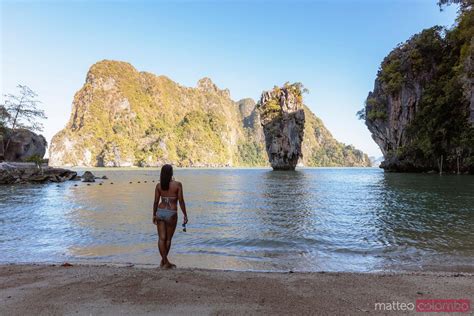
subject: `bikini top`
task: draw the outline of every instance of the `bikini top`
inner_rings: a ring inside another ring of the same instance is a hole
[[[172,200],[175,200],[179,198],[177,197],[167,197],[161,196],[161,198],[162,202],[168,205],[169,207],[170,205]]]

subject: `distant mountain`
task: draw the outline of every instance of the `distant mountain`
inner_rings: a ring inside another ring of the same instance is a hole
[[[245,99],[235,102],[231,100],[229,91],[220,89],[208,78],[201,79],[195,88],[184,87],[163,76],[158,76],[145,72],[138,72],[130,63],[106,60],[93,64],[88,73],[85,84],[75,95],[70,119],[66,127],[53,137],[50,147],[50,164],[65,166],[155,166],[170,162],[179,166],[268,166],[268,159],[265,149],[263,133],[254,99]],[[305,106],[306,118],[302,164],[309,166],[370,166],[369,157],[361,151],[336,141],[320,120]]]

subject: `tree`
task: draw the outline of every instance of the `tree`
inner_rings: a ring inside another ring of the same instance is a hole
[[[473,5],[473,0],[439,0],[437,4],[442,12],[444,6],[448,6],[452,4],[458,4],[461,11],[463,11],[467,9]]]
[[[5,127],[8,120],[9,115],[5,108],[1,105],[0,106],[0,161],[3,161],[4,157],[4,141]]]
[[[5,122],[7,127],[14,131],[17,129],[28,129],[34,131],[42,131],[43,125],[36,120],[41,119],[45,119],[47,118],[43,110],[39,108],[40,101],[36,100],[37,94],[26,85],[19,85],[16,87],[20,90],[18,95],[10,94],[4,95],[5,99],[5,103],[0,106],[0,112],[4,112],[4,114],[0,113],[1,119]],[[8,139],[5,149],[6,152],[10,143],[10,139]]]
[[[31,162],[35,163],[36,167],[41,170],[41,173],[43,173],[42,164],[44,161],[44,159],[40,156],[36,155],[32,155],[26,159],[26,162]]]
[[[9,119],[9,115],[4,106],[2,105],[0,105],[0,135],[3,134],[3,131],[6,126]]]

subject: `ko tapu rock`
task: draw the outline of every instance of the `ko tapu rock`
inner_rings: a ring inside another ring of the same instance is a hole
[[[293,84],[286,84],[282,87],[276,87],[272,90],[263,92],[257,107],[260,112],[260,120],[265,137],[265,146],[269,161],[274,170],[294,170],[299,160],[303,157],[302,148],[302,143],[304,136],[305,114],[302,101],[302,86],[298,83]]]

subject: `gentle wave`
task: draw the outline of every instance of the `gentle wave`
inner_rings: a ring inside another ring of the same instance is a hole
[[[180,266],[221,269],[280,271],[370,271],[416,269],[448,269],[459,266],[469,270],[474,268],[474,178],[466,176],[446,176],[419,174],[388,174],[373,168],[310,168],[289,172],[276,172],[266,169],[177,169],[174,176],[184,184],[190,222],[186,233],[177,228],[170,257]],[[71,261],[155,264],[159,262],[156,228],[151,222],[154,187],[159,177],[159,169],[93,169],[98,176],[107,175],[109,179],[88,186],[79,182],[55,184],[0,187],[0,262],[28,262]]]

